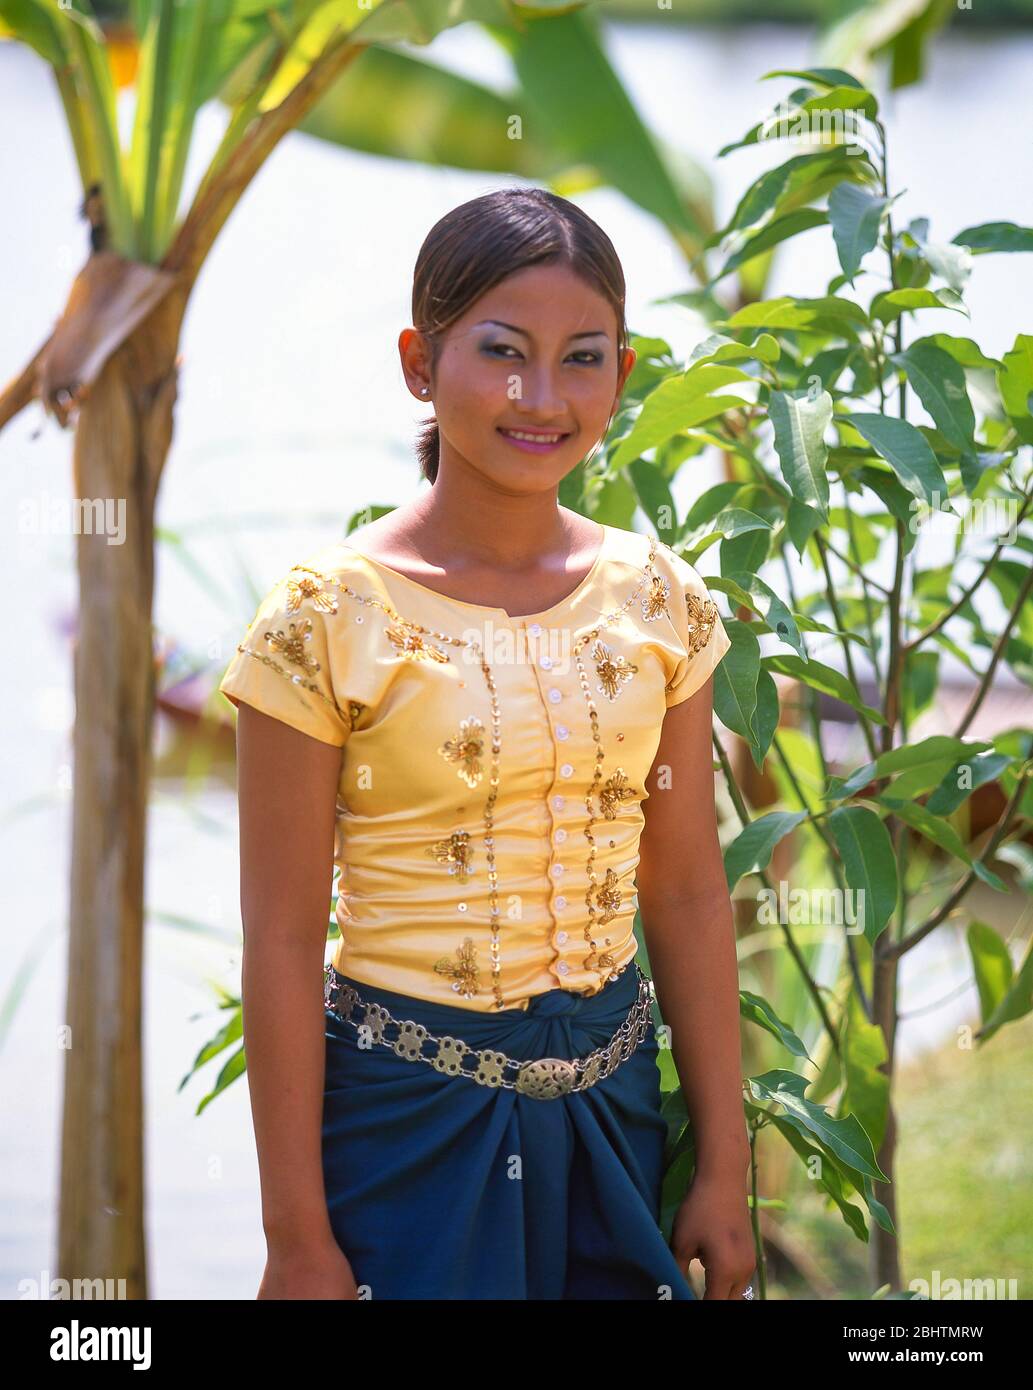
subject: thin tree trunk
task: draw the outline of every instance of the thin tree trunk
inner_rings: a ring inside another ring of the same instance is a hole
[[[872,1274],[877,1288],[888,1284],[893,1292],[901,1289],[899,1226],[895,1197],[895,1164],[896,1128],[893,1092],[895,1054],[897,979],[898,963],[896,959],[884,959],[876,952],[873,967],[873,1021],[881,1028],[887,1047],[887,1059],[878,1067],[888,1078],[888,1098],[886,1127],[882,1143],[876,1156],[878,1165],[889,1181],[885,1183],[876,1180],[873,1185],[877,1199],[885,1205],[895,1228],[895,1232],[886,1231],[877,1222],[871,1221],[873,1237],[871,1248]]]
[[[181,295],[172,295],[108,361],[80,407],[74,447],[74,495],[96,531],[105,506],[124,507],[124,542],[112,545],[104,533],[89,534],[85,521],[76,539],[80,602],[74,669],[75,698],[73,830],[66,1021],[68,1026],[61,1154],[58,1272],[61,1279],[125,1279],[124,1297],[145,1300],[148,1291],[143,1214],[142,992],[144,872],[154,689],[152,625],[154,518],[158,483],[171,439],[178,376],[175,354],[183,308]]]

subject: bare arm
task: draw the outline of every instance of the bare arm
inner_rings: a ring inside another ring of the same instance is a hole
[[[638,879],[642,923],[660,1011],[671,1032],[672,1053],[693,1127],[696,1166],[691,1194],[706,1194],[679,1233],[676,1225],[672,1247],[687,1260],[697,1253],[707,1267],[707,1298],[737,1296],[753,1268],[752,1243],[745,1195],[750,1152],[742,1105],[739,987],[733,920],[717,830],[711,748],[713,677],[688,698],[667,711],[643,809],[646,820],[641,839]]]
[[[241,894],[244,941],[242,992],[244,1042],[262,1189],[262,1213],[270,1260],[260,1297],[349,1297],[336,1273],[355,1286],[329,1225],[322,1169],[321,1144],[325,1051],[322,974],[332,877],[335,809],[342,751],[242,702],[237,724]]]

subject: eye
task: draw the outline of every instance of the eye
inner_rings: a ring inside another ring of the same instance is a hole
[[[503,356],[508,353],[517,353],[519,356],[519,350],[512,345],[503,343],[490,343],[484,345],[483,350],[488,353],[494,355]]]
[[[588,350],[581,350],[572,355],[588,359],[586,365],[599,363],[603,361],[602,354]]]

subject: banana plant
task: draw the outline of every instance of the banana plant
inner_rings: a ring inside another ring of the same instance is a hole
[[[144,864],[155,678],[152,619],[156,498],[173,436],[182,325],[194,286],[221,229],[280,140],[293,129],[391,156],[499,171],[569,191],[610,183],[659,220],[690,259],[714,229],[706,186],[687,160],[674,161],[647,129],[608,63],[595,19],[585,6],[509,0],[229,0],[140,0],[105,11],[106,30],[87,0],[0,0],[0,37],[25,43],[50,67],[61,100],[80,177],[90,245],[60,318],[0,396],[0,429],[33,401],[72,435],[75,494],[86,507],[100,499],[124,499],[130,542],[112,546],[85,527],[76,539],[80,597],[75,662],[74,796],[67,1016],[76,1044],[68,1053],[64,1092],[58,1258],[62,1278],[90,1271],[125,1279],[129,1297],[147,1297],[143,1209],[141,1046]],[[516,82],[512,92],[495,94],[395,48],[395,44],[428,47],[443,30],[475,22],[508,52]],[[195,188],[184,188],[198,112],[216,99],[229,109],[224,136]],[[129,85],[136,100],[126,146],[117,120],[120,89]]]

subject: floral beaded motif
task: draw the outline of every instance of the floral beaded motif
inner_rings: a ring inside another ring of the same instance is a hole
[[[287,661],[302,668],[308,675],[313,675],[321,669],[318,661],[305,650],[305,643],[312,640],[312,620],[306,619],[300,623],[291,622],[288,626],[289,630],[286,635],[283,630],[267,631],[263,634],[273,651],[282,653]]]
[[[465,830],[458,830],[426,850],[427,854],[438,862],[449,866],[449,873],[456,876],[458,882],[465,883],[474,871],[471,866],[472,850],[469,833]]]
[[[479,987],[479,973],[476,961],[476,948],[471,938],[467,937],[455,952],[455,958],[443,957],[435,963],[434,968],[437,973],[448,976],[452,981],[452,989],[467,998],[472,997]]]
[[[471,789],[477,786],[483,775],[483,768],[480,761],[484,748],[484,727],[479,719],[472,717],[461,721],[457,738],[447,740],[437,751],[448,761],[459,764],[457,771],[458,775]]]
[[[605,818],[609,820],[615,819],[625,801],[633,801],[639,794],[637,790],[631,787],[622,768],[618,768],[607,780],[600,791],[599,795],[600,807]]]
[[[338,611],[338,602],[336,597],[325,588],[322,579],[316,575],[302,571],[298,579],[288,579],[286,586],[286,609],[290,614],[297,611],[305,599],[312,601],[315,608],[322,612],[334,614]]]
[[[426,641],[417,625],[403,620],[398,620],[386,629],[386,635],[401,655],[411,659],[427,659],[442,663],[451,661],[449,655],[432,643]]]
[[[637,666],[629,662],[624,657],[616,656],[602,641],[597,641],[592,657],[600,678],[599,691],[612,701],[616,699],[625,683],[629,681],[638,670]]]
[[[670,590],[670,583],[658,574],[653,574],[648,592],[642,600],[642,612],[644,621],[651,622],[668,613],[667,601]]]
[[[695,594],[685,593],[685,599],[689,625],[689,655],[696,655],[707,645],[714,631],[719,612],[710,597],[702,601]]]

